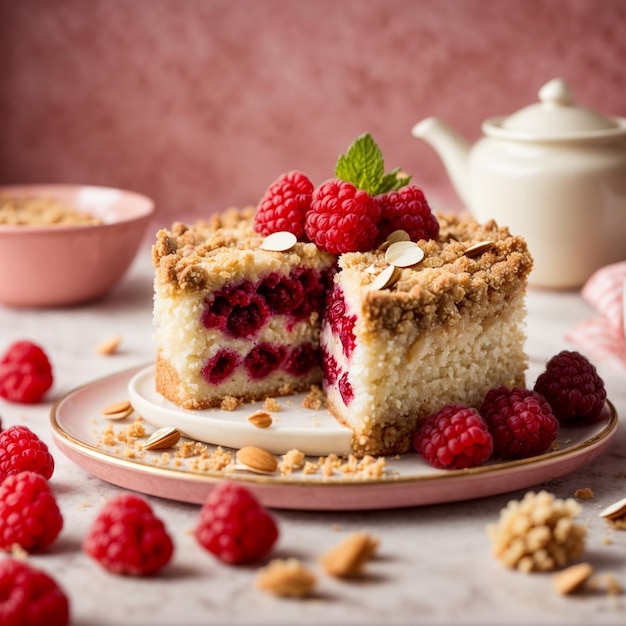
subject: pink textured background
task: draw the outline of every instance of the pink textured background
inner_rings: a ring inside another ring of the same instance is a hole
[[[35,182],[75,182],[119,186],[145,193],[157,199],[160,222],[204,214],[232,205],[256,203],[269,184],[282,172],[296,168],[305,171],[317,185],[332,175],[337,156],[362,132],[370,131],[383,149],[388,168],[399,166],[412,173],[435,205],[460,205],[433,150],[409,134],[414,123],[434,113],[476,140],[482,119],[511,112],[534,101],[541,85],[557,75],[569,81],[578,101],[606,113],[626,116],[626,1],[617,0],[0,0],[0,183]]]

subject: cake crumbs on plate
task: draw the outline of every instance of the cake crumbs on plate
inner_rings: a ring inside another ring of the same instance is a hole
[[[264,402],[263,406],[266,411],[271,412],[277,412],[281,410],[281,406],[277,399],[273,397],[267,397]]]
[[[220,408],[226,411],[233,411],[242,403],[239,399],[233,396],[224,396],[221,401]]]
[[[577,489],[574,493],[574,497],[579,500],[589,500],[594,498],[595,494],[591,488],[586,487]]]
[[[316,385],[312,385],[309,392],[305,397],[302,402],[302,407],[306,409],[318,410],[324,408],[326,404],[325,401],[325,395],[321,388]]]

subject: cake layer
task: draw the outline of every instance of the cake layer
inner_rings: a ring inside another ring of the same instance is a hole
[[[319,364],[319,330],[323,308],[335,261],[333,256],[319,252],[313,244],[297,243],[288,250],[280,252],[261,249],[263,238],[252,231],[250,211],[232,210],[205,223],[199,223],[190,228],[180,223],[159,232],[152,252],[155,267],[154,334],[157,350],[156,389],[166,398],[185,408],[197,409],[219,406],[226,395],[247,401],[305,390],[321,380]]]

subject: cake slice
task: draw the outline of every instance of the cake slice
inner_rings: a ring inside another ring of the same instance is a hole
[[[417,242],[424,253],[424,259],[414,266],[396,270],[396,281],[377,289],[378,277],[388,266],[383,250],[342,255],[324,319],[322,337],[324,384],[329,408],[338,420],[353,431],[353,449],[358,455],[403,453],[410,449],[412,434],[418,421],[452,402],[478,407],[489,389],[498,386],[524,386],[527,357],[524,350],[526,309],[525,300],[527,277],[533,265],[525,241],[492,222],[483,226],[471,219],[439,215],[440,232],[437,239]]]
[[[226,396],[245,402],[307,390],[321,379],[319,351],[320,324],[326,296],[335,269],[335,256],[319,251],[315,244],[298,242],[284,250],[266,250],[261,247],[265,239],[253,231],[253,208],[240,211],[232,210],[190,227],[178,222],[169,230],[159,230],[153,250],[155,273],[154,318],[156,347],[156,389],[165,398],[186,409],[200,409],[220,406]]]

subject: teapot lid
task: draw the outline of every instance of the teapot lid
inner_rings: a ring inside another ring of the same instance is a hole
[[[604,116],[589,109],[575,104],[573,98],[571,90],[565,81],[559,78],[555,78],[544,85],[538,92],[540,102],[532,104],[507,117],[486,122],[485,132],[499,127],[502,131],[511,131],[516,135],[521,134],[526,136],[531,135],[541,139],[558,138],[618,129],[621,125],[613,118]]]

